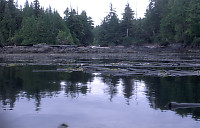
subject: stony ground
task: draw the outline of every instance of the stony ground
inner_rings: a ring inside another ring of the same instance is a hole
[[[200,76],[200,54],[199,50],[190,49],[186,49],[181,47],[174,46],[168,47],[163,47],[154,45],[144,46],[136,46],[126,47],[122,46],[114,47],[86,47],[66,46],[62,46],[37,45],[33,46],[12,46],[0,48],[0,66],[12,66],[35,65],[59,65],[63,67],[58,69],[54,72],[60,72],[83,71],[93,73],[100,73],[105,75],[122,76],[142,75],[145,76],[160,76],[164,77],[173,76]],[[36,72],[49,72],[45,71],[33,70]]]

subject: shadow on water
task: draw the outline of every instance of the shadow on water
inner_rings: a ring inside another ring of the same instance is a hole
[[[55,97],[59,92],[61,90],[61,86],[60,84],[64,79],[68,82],[66,90],[66,95],[71,95],[71,97],[76,97],[77,93],[82,93],[86,94],[87,92],[87,86],[79,86],[78,83],[82,83],[80,84],[86,85],[88,81],[92,81],[92,74],[89,74],[81,72],[66,73],[52,72],[51,73],[45,72],[38,72],[40,73],[31,72],[35,69],[44,70],[51,70],[56,68],[56,66],[24,66],[22,67],[15,66],[11,67],[0,67],[0,99],[2,103],[4,109],[13,109],[15,105],[15,101],[19,98],[35,99],[36,111],[38,111],[40,107],[41,98],[51,97]]]
[[[158,77],[144,77],[143,79],[145,82],[148,89],[147,88],[148,91],[146,93],[149,100],[152,108],[157,109],[166,110],[165,104],[170,102],[173,101],[181,103],[200,103],[200,78],[197,76],[192,76],[185,77],[187,76],[183,77],[164,77],[166,78]],[[173,111],[175,111],[182,116],[192,115],[193,118],[198,119],[200,118],[200,108],[189,108],[185,109],[177,109]]]
[[[51,98],[56,97],[64,88],[65,96],[71,98],[77,98],[81,95],[86,95],[90,94],[91,88],[87,85],[94,80],[95,75],[91,73],[86,73],[81,71],[69,72],[31,72],[36,69],[39,70],[53,70],[58,68],[60,66],[12,66],[8,67],[0,67],[0,99],[2,106],[4,110],[11,110],[15,108],[15,101],[20,98],[35,99],[35,111],[40,111],[41,98]],[[128,106],[135,95],[137,91],[137,86],[136,81],[144,81],[146,88],[145,95],[150,103],[150,107],[154,109],[166,110],[165,105],[171,101],[193,103],[200,103],[200,81],[199,77],[195,76],[181,77],[161,77],[139,76],[106,76],[98,74],[101,79],[101,82],[106,84],[107,86],[104,93],[109,95],[109,100],[112,101],[119,92],[119,86],[121,82],[123,92],[123,96],[126,102]],[[193,118],[197,120],[200,119],[200,108],[193,108],[191,109],[180,109],[174,110],[178,114],[182,116],[192,115]]]

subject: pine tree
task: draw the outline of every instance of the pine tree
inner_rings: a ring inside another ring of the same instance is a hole
[[[113,45],[119,45],[120,41],[120,36],[119,29],[120,31],[119,24],[119,20],[117,15],[115,9],[114,9],[112,4],[110,4],[110,11],[106,17],[104,19],[101,26],[100,27],[99,34],[99,38],[98,38],[100,43],[102,46]]]
[[[82,43],[83,38],[84,36],[84,32],[83,25],[78,15],[77,14],[75,9],[71,9],[71,12],[70,10],[69,15],[67,19],[66,18],[66,23],[68,27],[70,30],[71,34],[73,38],[74,44],[79,45],[83,44]]]
[[[122,20],[121,25],[121,27],[123,35],[126,35],[127,37],[131,35],[129,34],[133,33],[131,31],[133,27],[134,13],[134,11],[130,8],[129,3],[128,3],[125,8],[124,11]]]
[[[40,5],[39,0],[34,0],[33,3],[34,7],[33,5],[34,9],[34,12],[37,18],[39,16],[40,12]]]
[[[191,2],[190,0],[189,6],[187,10],[187,14],[188,14],[186,18],[187,24],[188,26],[185,32],[185,33],[187,36],[187,41],[191,43],[195,46],[196,45],[200,45],[200,14],[199,16],[200,12],[200,4],[199,0],[192,0]]]
[[[22,43],[23,45],[36,44],[38,43],[38,37],[37,26],[37,22],[34,16],[26,18],[23,19],[23,25],[20,31],[20,35],[22,36],[22,41],[23,39]]]
[[[128,2],[126,6],[127,7],[125,7],[122,20],[120,24],[120,28],[121,32],[120,34],[122,37],[121,36],[123,44],[124,45],[128,45],[132,44],[134,35],[134,25],[133,27],[134,19],[134,12],[130,7]]]
[[[6,1],[4,0],[0,0],[0,45],[3,45],[5,43],[6,39],[5,35],[4,34],[6,30],[5,31],[6,27],[5,29],[5,23],[3,21],[5,15],[6,5]]]
[[[81,42],[83,44],[81,45],[87,46],[92,44],[93,40],[93,32],[92,34],[93,26],[93,22],[91,18],[92,17],[88,17],[85,11],[82,11],[82,12],[79,17],[79,18],[83,25],[83,31],[84,35]]]
[[[23,18],[30,17],[34,15],[35,15],[34,10],[35,9],[31,6],[29,4],[28,0],[26,0],[25,5],[24,3],[23,14]]]
[[[20,11],[15,7],[14,2],[13,0],[9,0],[7,1],[1,0],[0,3],[1,3],[0,8],[0,20],[1,18],[0,23],[0,43],[6,45],[12,44],[13,43],[9,41],[12,40],[13,35],[14,37],[15,31],[17,31],[21,26],[21,20],[22,22],[20,15]]]

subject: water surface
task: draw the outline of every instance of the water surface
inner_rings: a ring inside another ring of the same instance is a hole
[[[169,128],[173,127],[180,128],[200,128],[200,108],[184,109],[168,110],[165,106],[169,101],[195,103],[200,103],[200,76],[169,77],[143,76],[112,76],[94,72],[88,73],[78,69],[73,71],[71,70],[67,71],[57,72],[54,70],[66,68],[65,66],[55,66],[35,65],[23,66],[10,65],[8,66],[0,66],[0,128],[56,128],[63,123],[68,124],[70,128],[152,128]],[[92,62],[96,64],[101,62]]]

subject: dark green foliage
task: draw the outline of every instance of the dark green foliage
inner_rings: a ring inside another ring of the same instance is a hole
[[[198,0],[150,0],[149,5],[144,18],[142,19],[134,19],[134,11],[130,8],[129,4],[127,4],[124,11],[122,20],[117,23],[111,22],[107,22],[106,20],[108,16],[105,17],[103,23],[95,29],[95,43],[103,45],[129,45],[137,43],[156,43],[165,45],[171,43],[181,43],[184,45],[191,45],[193,46],[200,45],[200,1]],[[111,33],[113,32],[108,30],[113,26],[118,29],[113,29],[115,34]],[[113,39],[116,39],[116,35],[118,38],[118,43],[113,43]]]
[[[92,44],[93,42],[93,32],[92,34],[93,26],[93,22],[91,18],[92,17],[88,17],[85,11],[81,11],[83,12],[79,15],[76,11],[75,9],[71,9],[71,11],[67,8],[65,12],[64,11],[65,17],[66,18],[64,18],[68,27],[69,27],[70,31],[71,32],[74,43],[74,44],[78,45],[82,45],[87,46]]]
[[[23,19],[22,25],[23,23],[22,29],[20,31],[20,35],[23,41],[22,42],[23,45],[32,44],[37,44],[38,39],[37,38],[37,22],[34,16],[30,17]]]
[[[199,29],[200,23],[200,16],[199,18],[200,10],[200,1],[198,0],[152,0],[154,5],[153,4],[153,8],[152,8],[147,11],[146,18],[148,24],[150,24],[145,26],[150,26],[151,23],[153,25],[147,29],[148,33],[151,33],[147,36],[151,37],[150,40],[151,42],[164,43],[162,44],[175,43],[182,43],[185,45],[197,45],[199,42],[200,32],[199,34],[200,27]],[[157,16],[152,19],[153,15]]]
[[[0,0],[0,46],[7,45],[25,45],[42,43],[51,44],[71,44],[84,46],[93,45],[109,46],[112,45],[129,45],[141,43],[156,43],[165,45],[172,43],[181,43],[184,45],[189,45],[194,47],[200,44],[200,0],[150,0],[144,19],[134,19],[134,12],[128,3],[125,7],[122,19],[120,21],[112,4],[110,4],[110,12],[104,18],[101,25],[94,28],[92,18],[87,16],[87,13],[83,10],[80,15],[76,10],[67,8],[65,12],[64,11],[65,16],[63,20],[56,10],[52,11],[51,6],[45,10],[40,7],[39,0],[35,0],[30,4],[26,1],[24,8],[18,9],[18,5],[12,0]]]
[[[29,16],[24,18],[22,23],[22,27],[20,30],[19,35],[21,36],[22,40],[21,44],[25,45],[32,44],[44,43],[49,44],[56,44],[57,42],[57,38],[56,38],[60,30],[61,31],[65,31],[67,28],[64,23],[64,22],[60,16],[57,11],[52,12],[52,11],[50,8],[45,11],[43,11],[37,18],[33,13],[33,15],[29,17]]]
[[[82,11],[81,16],[80,14],[79,18],[83,26],[83,29],[84,35],[81,41],[82,45],[87,46],[92,44],[93,42],[93,36],[94,38],[93,34],[92,29],[93,31],[93,22],[91,17],[88,17],[85,11]]]
[[[39,0],[34,0],[33,3],[33,7],[35,16],[38,17],[40,13],[40,5]]]
[[[79,18],[78,14],[76,12],[74,8],[73,11],[72,9],[70,13],[69,11],[70,14],[66,22],[67,22],[67,26],[68,26],[72,35],[74,42],[76,45],[80,45],[81,43],[82,38],[83,40],[84,35],[83,28],[83,24],[82,24],[80,19]]]
[[[73,45],[74,44],[72,36],[68,28],[67,31],[63,32],[65,31],[59,31],[58,36],[57,34],[57,39],[60,44],[72,44]]]
[[[23,16],[24,18],[33,16],[34,14],[34,12],[33,5],[29,5],[28,0],[27,0],[24,6],[23,11]]]
[[[20,12],[14,5],[13,2],[13,0],[5,1],[7,0],[1,0],[0,3],[1,3],[0,6],[0,44],[3,45],[10,44],[9,40],[14,36],[16,30],[18,30],[21,26],[21,22],[22,20]]]
[[[186,20],[188,24],[187,23],[187,28],[185,32],[185,34],[189,35],[187,37],[188,44],[190,40],[194,45],[198,44],[199,46],[200,40],[200,4],[199,0],[193,0],[191,1],[190,1],[189,5],[189,9],[187,11],[188,16]]]
[[[129,37],[134,35],[132,35],[133,33],[133,25],[134,15],[134,11],[132,11],[132,10],[129,5],[130,4],[127,4],[124,11],[125,11],[123,14],[123,16],[121,24],[121,30],[123,37]]]
[[[40,8],[39,0],[35,0],[30,5],[27,0],[25,4],[23,9],[18,9],[16,4],[11,0],[0,0],[0,45],[10,45],[14,44],[21,45],[26,45],[42,43],[51,44],[70,44],[85,45],[89,45],[93,43],[93,22],[90,17],[87,17],[86,12],[82,12],[81,15],[78,15],[75,10],[66,12],[66,16],[64,20],[62,18],[56,10],[52,11],[51,6],[45,10],[42,8]]]
[[[99,44],[103,46],[114,45],[118,45],[120,42],[121,37],[120,39],[120,37],[119,20],[115,10],[112,5],[111,3],[110,6],[110,10],[109,14],[105,17],[102,23],[102,24],[99,29],[98,36],[99,36],[98,39],[97,38]]]

